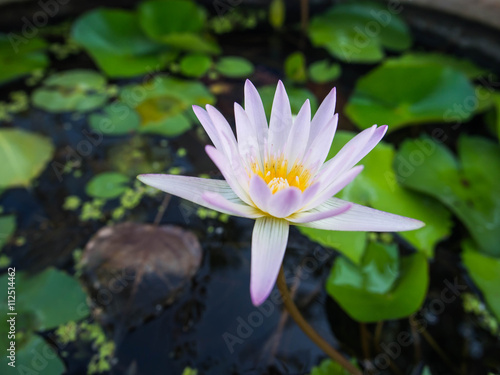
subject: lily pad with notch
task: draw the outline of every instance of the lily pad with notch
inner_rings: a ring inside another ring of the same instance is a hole
[[[367,323],[406,317],[418,310],[424,301],[429,281],[428,264],[424,255],[419,253],[399,258],[396,246],[374,242],[370,242],[359,266],[354,264],[344,257],[340,257],[336,259],[326,283],[327,292],[334,299],[350,317],[358,321]]]
[[[120,94],[120,98],[122,102],[131,107],[139,114],[141,122],[138,131],[142,133],[148,133],[159,134],[167,136],[174,136],[179,135],[188,130],[191,126],[191,122],[186,112],[190,110],[193,104],[203,106],[207,104],[213,104],[215,100],[213,96],[203,84],[199,82],[178,79],[178,78],[159,76],[144,84],[136,84],[127,86],[123,88]],[[135,99],[137,91],[142,93],[140,100]]]
[[[205,10],[194,2],[189,0],[153,0],[141,3],[138,9],[139,21],[141,26],[144,31],[151,39],[180,50],[208,53],[219,53],[220,49],[215,40],[209,35],[204,32],[207,16]]]
[[[87,51],[99,67],[108,76],[114,78],[123,78],[136,76],[147,73],[151,73],[165,67],[178,56],[177,50],[150,39],[140,27],[138,15],[134,12],[118,9],[111,9],[101,8],[86,13],[79,17],[73,25],[71,35],[73,39]]]
[[[500,256],[500,250],[498,243],[500,228],[500,146],[495,142],[484,138],[463,135],[458,140],[458,159],[444,145],[426,136],[416,140],[408,140],[404,142],[395,160],[395,169],[398,175],[398,179],[403,186],[424,193],[437,199],[449,208],[462,222],[466,226],[477,245],[479,251],[491,256]],[[422,144],[426,144],[427,154],[423,153]]]
[[[465,74],[458,70],[431,62],[407,61],[399,59],[390,59],[358,80],[354,92],[345,108],[347,116],[360,128],[364,129],[370,127],[373,123],[388,124],[390,132],[409,125],[436,122],[461,122],[470,118],[475,109],[464,105],[457,109],[457,104],[466,103],[467,99],[475,96],[474,88]]]
[[[409,29],[402,19],[394,13],[389,13],[387,7],[381,4],[372,2],[359,2],[361,3],[339,4],[334,6],[311,20],[308,32],[313,45],[317,47],[323,47],[334,57],[347,62],[356,63],[373,63],[381,60],[385,56],[384,49],[396,51],[402,51],[410,47],[412,42]]]
[[[32,101],[35,106],[50,112],[60,113],[63,112],[87,112],[102,106],[108,101],[110,95],[106,92],[107,86],[106,78],[94,71],[88,70],[70,70],[53,74],[43,81],[43,85],[35,90],[32,95]]]

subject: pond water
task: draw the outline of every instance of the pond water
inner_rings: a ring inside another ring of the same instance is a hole
[[[401,14],[381,3],[313,4],[307,31],[301,31],[299,9],[290,7],[284,19],[283,1],[273,1],[271,6],[248,6],[224,2],[212,7],[182,0],[137,2],[128,9],[91,9],[40,29],[35,38],[12,39],[14,29],[0,35],[0,153],[2,157],[0,193],[0,258],[2,290],[7,290],[10,267],[16,270],[16,368],[9,366],[10,358],[0,359],[1,373],[73,374],[94,373],[125,374],[345,374],[299,328],[287,312],[276,287],[264,304],[256,308],[251,302],[249,288],[253,221],[217,213],[143,185],[134,178],[140,173],[163,173],[222,178],[203,148],[210,142],[191,110],[191,105],[214,104],[234,127],[233,102],[243,103],[243,84],[247,77],[257,86],[269,113],[277,80],[284,79],[294,115],[307,97],[315,110],[334,85],[337,89],[338,131],[329,158],[356,133],[376,123],[390,125],[382,143],[362,161],[365,171],[338,195],[344,199],[424,221],[426,228],[402,233],[329,232],[292,227],[284,263],[285,275],[299,310],[317,331],[367,374],[500,374],[499,350],[500,214],[500,100],[497,64],[485,63],[484,56],[434,33],[433,21],[442,15],[430,12],[428,28],[422,28],[422,11],[406,6]],[[467,30],[471,24],[443,15],[443,19]],[[161,241],[155,226],[175,226]],[[95,245],[106,230],[114,235],[113,240]],[[10,345],[7,328],[1,328],[1,342]],[[120,223],[131,223],[125,233],[119,233]],[[498,30],[484,29],[485,35],[498,35]],[[1,303],[2,312],[9,308],[6,297]]]

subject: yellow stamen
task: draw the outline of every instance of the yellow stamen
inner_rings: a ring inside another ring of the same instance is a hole
[[[263,171],[257,162],[252,163],[252,172],[260,176],[268,185],[270,187],[273,194],[287,187],[292,186],[296,187],[303,191],[310,185],[311,173],[301,164],[295,163],[292,168],[288,171],[288,161],[282,156],[278,157],[272,156],[265,159],[263,163]]]

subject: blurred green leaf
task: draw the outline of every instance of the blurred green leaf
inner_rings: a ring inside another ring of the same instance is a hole
[[[192,105],[204,106],[215,102],[215,98],[203,84],[195,81],[183,80],[176,78],[164,76],[156,76],[151,80],[142,84],[134,84],[124,87],[119,95],[122,102],[136,110],[141,119],[141,125],[138,130],[140,133],[148,133],[159,134],[167,136],[175,136],[181,134],[190,128],[191,124],[187,113],[192,110]],[[142,93],[139,101],[137,98],[137,92]]]
[[[324,83],[328,82],[333,81],[339,77],[341,73],[341,68],[339,64],[330,64],[329,59],[317,61],[310,65],[308,71],[312,81],[319,83]]]
[[[397,319],[408,316],[419,309],[425,298],[429,279],[428,274],[428,266],[426,258],[421,254],[415,254],[401,258],[399,268],[395,262],[394,253],[398,251],[394,246],[370,242],[361,265],[356,266],[344,257],[339,257],[335,262],[327,281],[326,288],[329,295],[336,300],[351,318],[363,322],[374,322],[385,320]],[[385,263],[390,259],[389,264]]]
[[[7,215],[3,216],[0,216],[0,251],[3,247],[8,241],[14,232],[16,228],[16,219],[15,215]]]
[[[147,35],[154,40],[171,46],[181,50],[185,50],[210,53],[219,53],[220,49],[214,40],[209,37],[202,34],[203,29],[206,21],[206,12],[194,2],[187,0],[153,0],[140,3],[138,10],[140,24]]]
[[[0,84],[4,83],[29,74],[35,70],[47,68],[49,60],[45,53],[47,46],[46,42],[39,38],[33,38],[27,39],[20,36],[16,36],[12,33],[8,35],[0,33]]]
[[[296,115],[306,100],[309,99],[312,113],[313,113],[317,110],[318,106],[316,98],[309,90],[305,88],[295,87],[288,87],[287,92],[291,107],[292,113]],[[274,85],[266,85],[268,86],[259,87],[258,91],[262,99],[266,114],[268,119],[269,119],[271,111],[273,100],[275,94],[276,86]]]
[[[490,92],[491,102],[490,111],[486,113],[486,121],[493,133],[495,134],[500,141],[500,93],[496,92]]]
[[[18,129],[9,129],[5,128],[0,130],[0,160],[3,160],[0,164],[0,174],[2,177],[0,180],[0,188],[22,187],[26,187],[45,169],[46,165],[51,159],[54,152],[54,147],[50,139],[37,134]]]
[[[312,368],[311,371],[310,375],[350,375],[350,373],[339,364],[330,359],[324,359],[319,365]]]
[[[127,188],[130,181],[129,177],[120,173],[116,172],[106,172],[95,175],[88,183],[85,188],[87,194],[92,197],[96,198],[111,199],[116,198],[123,194]]]
[[[183,75],[190,77],[194,77],[198,78],[204,76],[210,68],[212,64],[212,60],[209,56],[202,54],[190,54],[183,57],[180,62],[180,70]]]
[[[461,72],[471,79],[476,79],[488,73],[488,71],[477,66],[469,60],[457,58],[457,57],[440,53],[418,52],[410,52],[395,58],[391,58],[391,60],[395,60],[401,63],[408,63],[409,65],[422,64],[426,65],[430,64],[434,64],[446,67],[450,67]]]
[[[73,111],[80,112],[84,112],[92,110],[105,104],[110,96],[105,92],[106,86],[106,79],[100,74],[94,71],[88,70],[70,70],[51,75],[43,82],[43,86],[35,90],[32,95],[32,100],[34,105],[47,111],[56,113]]]
[[[498,320],[500,320],[500,291],[499,287],[500,283],[500,259],[482,254],[474,248],[474,244],[470,241],[463,241],[462,246],[463,251],[462,256],[463,262],[471,278],[481,291],[483,294],[487,304]]]
[[[293,81],[299,83],[304,83],[307,79],[306,68],[305,55],[301,52],[294,52],[286,58],[284,65],[284,70],[286,77]]]
[[[88,119],[90,127],[98,132],[102,132],[103,134],[116,135],[120,135],[127,134],[138,129],[140,125],[140,116],[136,111],[127,105],[118,101],[103,108],[102,112],[98,113],[92,113]]]
[[[481,250],[487,254],[495,256],[500,256],[500,249],[498,245],[500,228],[500,145],[484,138],[463,136],[459,138],[458,147],[459,161],[446,147],[427,137],[422,137],[416,140],[408,140],[404,142],[395,160],[395,169],[398,174],[398,180],[405,186],[436,198],[454,212],[467,228]]]
[[[397,233],[428,257],[432,257],[435,245],[450,234],[452,225],[451,216],[446,208],[433,199],[406,189],[399,185],[393,167],[396,155],[393,147],[387,143],[381,142],[359,163],[364,165],[364,170],[354,180],[341,191],[339,198],[363,205],[368,205],[376,209],[417,219],[423,221],[427,226],[417,230]],[[356,134],[339,130],[336,134],[327,159],[333,157]],[[422,143],[421,147],[428,146],[427,143]]]
[[[89,311],[86,302],[86,296],[77,280],[63,272],[53,268],[49,268],[42,272],[32,276],[20,271],[15,273],[15,280],[7,274],[0,276],[0,283],[6,287],[0,289],[0,310],[5,311],[11,311],[16,313],[16,367],[14,372],[4,372],[9,374],[32,373],[36,369],[36,373],[49,375],[62,373],[64,367],[57,354],[34,332],[53,329],[62,324],[72,321],[80,320],[88,315]],[[15,311],[9,310],[8,299],[8,287],[13,281],[15,288]],[[0,331],[1,337],[7,337],[7,324],[1,324]],[[4,366],[3,371],[9,367],[6,363],[7,357],[3,355],[0,361],[0,366]]]
[[[428,63],[407,62],[398,60],[389,60],[358,80],[353,94],[350,98],[345,110],[346,114],[356,125],[362,129],[370,127],[374,123],[389,124],[389,132],[407,125],[432,122],[453,122],[467,120],[472,114],[475,108],[463,105],[457,110],[457,105],[465,103],[468,98],[475,98],[474,88],[462,72],[436,64]]]
[[[37,335],[30,335],[27,343],[20,348],[16,345],[16,367],[9,366],[9,358],[4,354],[0,359],[0,365],[3,375],[35,374],[40,375],[53,375],[65,373],[65,367],[63,362],[54,349],[50,345],[46,343],[44,339]]]
[[[309,28],[309,36],[314,46],[326,48],[331,55],[344,61],[356,63],[372,63],[381,60],[384,56],[384,48],[397,51],[401,51],[410,47],[411,39],[408,27],[397,14],[390,12],[385,5],[372,2],[364,2],[362,3],[339,4],[312,19]]]
[[[313,241],[316,242],[325,247],[335,249],[344,255],[354,263],[359,264],[365,251],[367,239],[367,232],[355,232],[323,230],[312,228],[298,226],[299,231]]]
[[[269,7],[269,22],[274,29],[280,29],[283,25],[285,21],[286,10],[285,1],[283,0],[272,0]]]
[[[146,36],[140,27],[138,17],[134,12],[116,9],[107,9],[101,8],[85,13],[76,20],[72,28],[72,38],[88,52],[99,67],[110,77],[116,78],[137,76],[146,73],[153,73],[163,68],[177,56],[177,51],[150,39]]]
[[[22,322],[24,318],[31,322],[27,328],[30,332],[24,331],[27,335],[35,331],[49,330],[69,321],[79,320],[88,315],[89,311],[86,302],[86,296],[77,280],[65,273],[54,268],[49,268],[35,275],[29,275],[23,272],[16,272],[15,277],[16,299],[15,310],[18,314],[17,321]],[[8,274],[4,274],[0,278],[1,285],[6,285],[1,291],[0,307],[4,311],[8,311],[7,296]]]
[[[226,56],[219,59],[214,68],[221,74],[227,77],[232,78],[243,78],[248,77],[253,74],[254,68],[253,64],[248,60],[244,58],[235,56]]]

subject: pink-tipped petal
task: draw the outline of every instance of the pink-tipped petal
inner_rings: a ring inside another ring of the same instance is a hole
[[[263,104],[259,94],[257,90],[253,84],[247,79],[245,83],[244,92],[244,104],[245,110],[248,116],[254,127],[258,142],[261,148],[265,143],[266,138],[267,140],[268,134],[268,124]]]
[[[224,152],[224,148],[218,132],[213,123],[210,117],[207,112],[202,108],[198,106],[194,105],[192,107],[195,114],[199,120],[212,142],[216,148],[223,152]]]
[[[330,209],[325,209],[322,211],[310,212],[306,211],[304,212],[300,212],[296,214],[291,217],[287,218],[288,221],[295,224],[299,224],[312,222],[321,220],[333,217],[344,213],[352,207],[352,203],[347,203],[343,206]]]
[[[256,220],[252,237],[251,271],[250,292],[252,301],[255,306],[262,304],[269,295],[276,281],[284,255],[287,243],[289,230],[289,226],[288,221],[269,217],[264,217]]]
[[[272,196],[271,190],[266,183],[261,177],[257,175],[253,175],[251,178],[249,188],[249,194],[251,199],[256,206],[261,210],[268,213],[269,206]]]
[[[288,135],[292,125],[292,116],[290,104],[286,91],[282,82],[278,81],[277,87],[274,98],[272,108],[269,127],[269,134],[268,145],[270,153],[277,153],[279,154],[284,151],[285,142],[287,141]]]
[[[307,143],[309,137],[311,114],[310,104],[309,100],[306,100],[294,121],[287,139],[285,147],[285,159],[288,160],[288,172],[293,168],[294,163],[302,158],[306,149]]]
[[[287,187],[273,194],[268,205],[268,213],[273,216],[277,218],[284,218],[290,215],[298,210],[302,205],[302,193],[300,189],[295,187]]]
[[[229,157],[231,153],[230,150],[232,148],[237,148],[236,144],[236,140],[233,131],[231,127],[225,118],[217,109],[210,105],[207,105],[206,108],[208,114],[213,123],[215,128],[218,133],[218,136],[222,144],[222,151]]]
[[[213,146],[208,145],[204,148],[207,154],[217,167],[229,185],[238,196],[246,203],[250,205],[251,203],[247,189],[240,183],[245,181],[240,180],[236,174],[236,172],[239,168],[238,166],[234,166],[232,162],[236,163],[237,162],[228,158],[220,151],[214,148]]]
[[[350,183],[360,174],[364,167],[365,166],[359,165],[354,167],[350,170],[345,172],[330,183],[323,187],[322,191],[316,194],[315,197],[308,202],[304,209],[313,208],[320,205],[330,198],[338,193],[345,187]]]
[[[258,144],[255,130],[247,114],[239,104],[234,103],[234,107],[236,126],[238,145],[239,152],[249,168],[252,162],[257,162],[262,169],[261,152],[259,144]]]
[[[382,129],[383,132],[379,131],[375,125],[358,134],[345,145],[342,148],[335,156],[324,164],[317,175],[317,180],[325,184],[336,179],[336,177],[353,167],[358,162],[378,143],[385,132],[385,128]],[[367,144],[373,145],[372,148],[368,149]],[[378,142],[374,142],[377,138]]]
[[[251,206],[243,204],[236,203],[227,199],[221,195],[217,193],[210,192],[206,192],[202,194],[202,198],[210,205],[217,208],[218,211],[223,212],[227,212],[232,215],[250,218],[255,219],[265,215],[260,211]]]
[[[323,164],[327,156],[329,151],[337,128],[338,120],[338,114],[335,114],[323,127],[321,136],[316,137],[316,138],[309,147],[309,151],[306,158],[305,164],[309,166],[314,170],[318,170]]]
[[[333,88],[323,101],[320,106],[316,113],[311,122],[311,126],[309,139],[308,144],[308,149],[318,136],[323,136],[321,131],[324,125],[330,121],[333,116],[335,111],[336,99],[336,90],[337,89]]]
[[[397,231],[405,231],[418,229],[426,225],[421,221],[381,211],[357,204],[352,204],[352,207],[344,213],[330,218],[297,225],[319,229],[329,230],[350,231],[396,232]],[[324,211],[342,207],[349,202],[336,198],[331,198],[320,206],[310,210],[311,213]]]
[[[175,195],[205,207],[219,211],[224,213],[233,215],[233,213],[219,208],[209,203],[202,198],[203,194],[210,192],[218,194],[227,200],[239,205],[246,205],[235,193],[231,188],[226,181],[174,175],[158,174],[144,174],[137,177],[141,182],[170,194]]]

